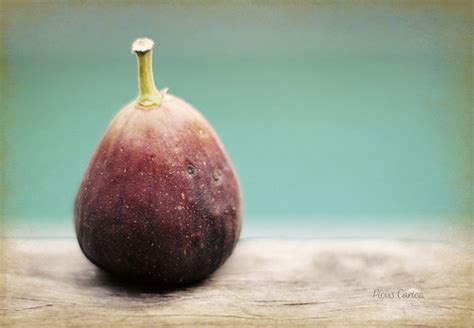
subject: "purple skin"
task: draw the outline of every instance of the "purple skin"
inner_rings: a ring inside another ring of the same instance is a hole
[[[209,123],[192,107],[177,97],[166,95],[161,106],[145,109],[133,103],[121,110],[111,123],[95,152],[84,176],[76,198],[74,214],[75,228],[80,247],[88,259],[106,271],[140,282],[151,282],[168,285],[187,284],[203,279],[220,267],[231,254],[239,238],[241,225],[241,198],[236,174],[222,145]]]

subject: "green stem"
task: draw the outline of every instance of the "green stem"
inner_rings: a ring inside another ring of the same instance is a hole
[[[136,101],[139,106],[146,108],[160,106],[163,100],[163,95],[157,89],[154,82],[152,63],[153,41],[149,39],[138,39],[133,43],[132,50],[136,54],[138,62],[139,78],[139,95]]]

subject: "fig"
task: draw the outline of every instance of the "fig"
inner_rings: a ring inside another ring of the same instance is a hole
[[[133,42],[132,51],[138,59],[139,93],[138,98],[120,110],[112,120],[95,151],[85,172],[76,197],[74,208],[74,222],[76,234],[81,250],[89,260],[104,270],[127,279],[143,282],[170,285],[189,284],[203,279],[220,267],[231,254],[239,238],[241,229],[241,196],[238,179],[232,164],[220,140],[208,121],[193,107],[181,99],[155,87],[152,68],[152,51],[154,43],[151,39],[143,38]]]

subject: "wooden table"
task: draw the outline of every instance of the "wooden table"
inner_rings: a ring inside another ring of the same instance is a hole
[[[174,326],[207,325],[332,326],[430,325],[473,326],[472,261],[468,249],[445,243],[410,241],[316,240],[289,240],[253,239],[241,240],[235,252],[224,266],[208,279],[199,284],[180,289],[161,289],[123,282],[99,270],[84,258],[74,239],[11,239],[3,241],[3,253],[1,266],[2,290],[1,320],[5,325],[26,327],[85,326],[112,326],[117,327],[170,325]]]

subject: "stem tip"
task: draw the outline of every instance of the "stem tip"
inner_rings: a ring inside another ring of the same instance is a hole
[[[132,53],[144,53],[149,51],[152,50],[154,45],[154,41],[148,38],[139,38],[134,41],[132,45]]]

